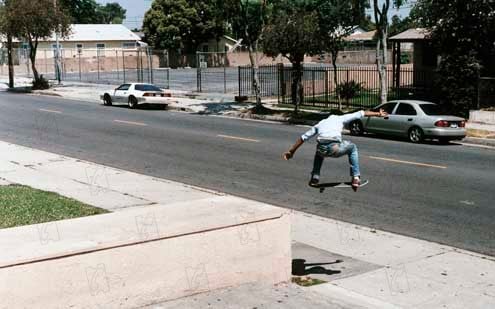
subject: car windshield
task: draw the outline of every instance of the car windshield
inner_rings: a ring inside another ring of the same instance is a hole
[[[145,84],[138,84],[136,85],[135,86],[135,90],[140,91],[160,91],[161,93],[161,89],[153,85]]]
[[[419,105],[425,114],[428,115],[432,116],[445,115],[446,113],[444,109],[438,105],[434,104],[421,104]]]

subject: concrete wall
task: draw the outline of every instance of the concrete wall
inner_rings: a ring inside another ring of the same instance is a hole
[[[376,50],[360,50],[358,51],[341,51],[338,56],[337,63],[340,64],[376,64]],[[322,63],[331,64],[331,54],[325,54],[322,56],[316,56],[312,57],[314,63],[315,62]],[[392,52],[390,49],[388,52],[388,63],[391,64],[392,62]]]
[[[495,125],[495,111],[470,111],[470,115],[469,120],[471,122],[481,123],[486,124]]]

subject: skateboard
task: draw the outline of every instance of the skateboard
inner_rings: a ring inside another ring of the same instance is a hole
[[[326,188],[352,188],[352,182],[334,182],[332,183],[321,183],[317,185],[310,185],[311,187],[316,188],[320,190],[320,194],[324,192]],[[367,185],[368,183],[369,185],[369,180],[362,180],[360,185],[359,188]]]

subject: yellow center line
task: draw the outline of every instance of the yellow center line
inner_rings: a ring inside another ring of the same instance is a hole
[[[429,164],[415,162],[399,160],[387,158],[377,157],[369,156],[370,159],[380,160],[385,161],[404,164],[420,166],[424,167],[428,167],[441,169],[445,169],[447,168],[446,166],[442,166]]]
[[[114,122],[125,124],[133,125],[138,126],[147,126],[147,124],[136,122],[127,121],[119,120],[114,120]]]
[[[217,135],[218,137],[230,139],[245,141],[252,142],[260,142],[259,140],[246,138],[232,136],[224,135]]]
[[[41,111],[51,113],[62,114],[62,112],[53,110],[43,109],[39,109],[39,111]]]

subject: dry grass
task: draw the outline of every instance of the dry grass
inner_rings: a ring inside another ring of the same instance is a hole
[[[467,129],[467,136],[470,137],[482,138],[495,139],[495,132],[491,131],[482,130],[474,129]]]

